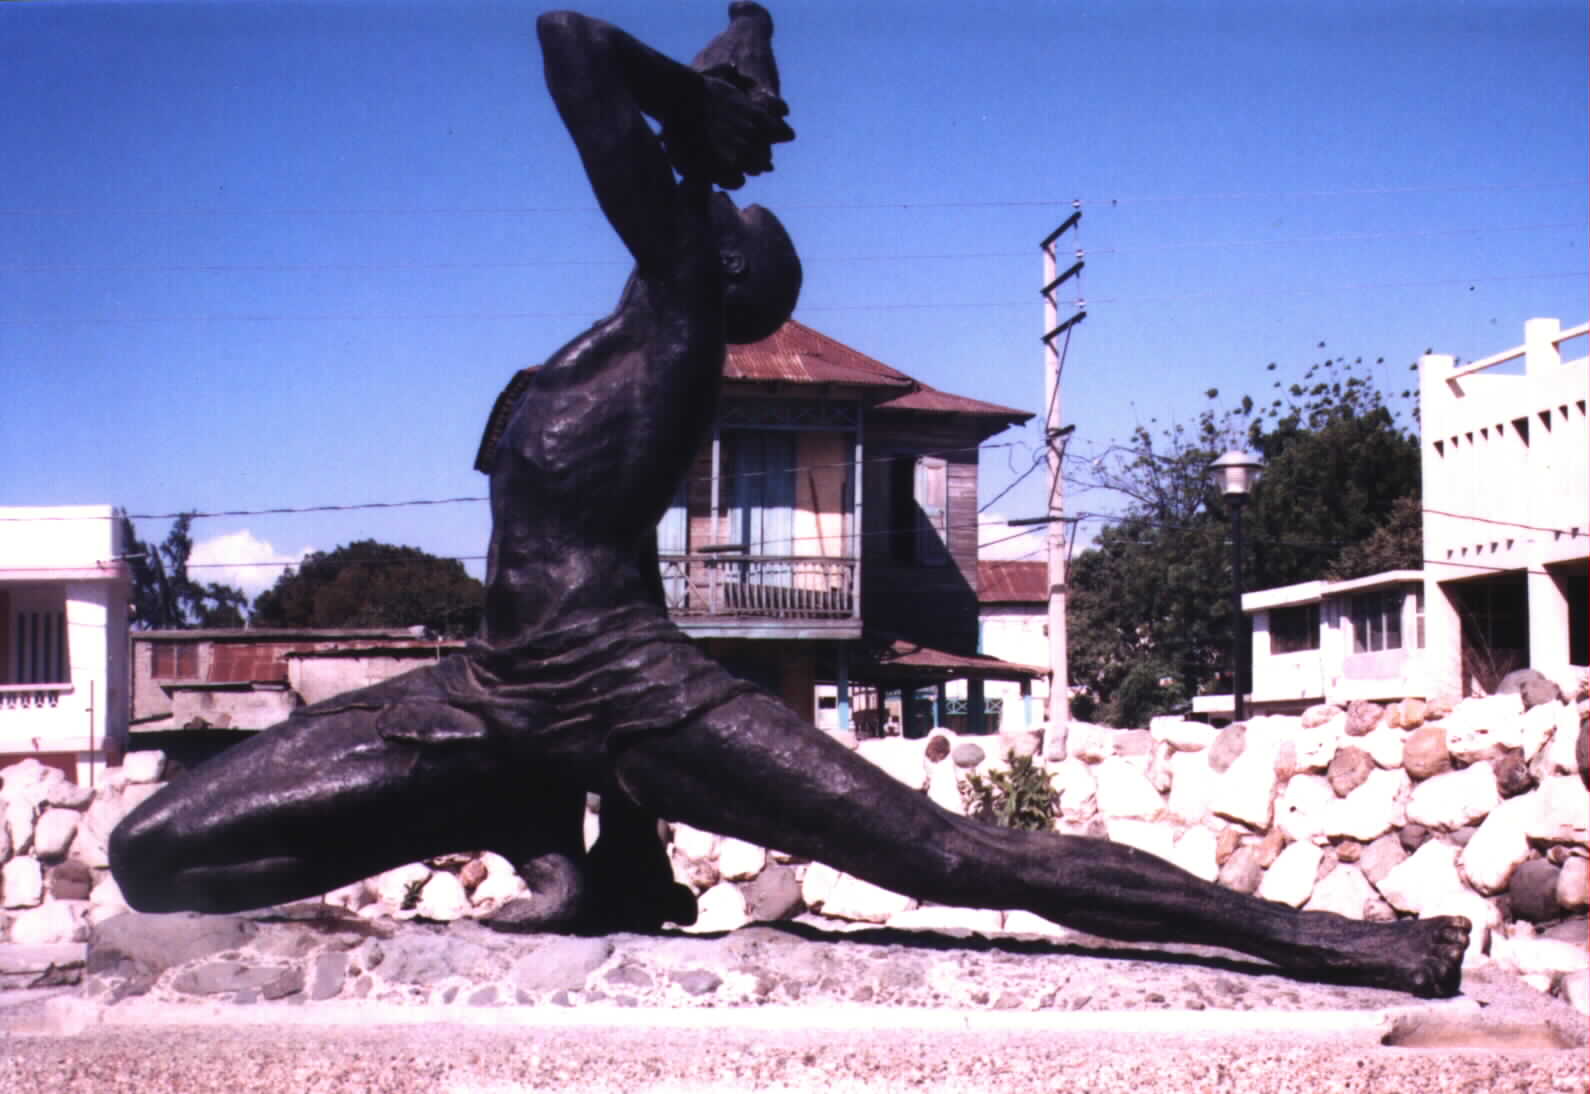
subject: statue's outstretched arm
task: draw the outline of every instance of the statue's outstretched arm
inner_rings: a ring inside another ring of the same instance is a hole
[[[601,209],[643,269],[659,267],[675,254],[681,241],[682,215],[673,169],[678,166],[688,183],[736,188],[746,176],[771,167],[770,144],[793,136],[777,112],[768,108],[766,95],[753,98],[739,83],[674,62],[610,24],[571,12],[542,14],[537,23],[549,91],[577,148]],[[668,145],[647,125],[647,115],[661,123]]]

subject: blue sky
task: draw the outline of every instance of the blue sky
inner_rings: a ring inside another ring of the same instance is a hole
[[[1425,348],[1473,359],[1519,343],[1529,316],[1586,316],[1587,10],[1580,0],[1109,3],[808,0],[774,7],[780,63],[798,141],[778,150],[777,170],[742,193],[778,211],[804,253],[807,286],[796,317],[945,390],[1037,411],[1042,399],[1039,241],[1081,201],[1087,311],[1069,349],[1063,403],[1080,451],[1098,450],[1142,422],[1193,419],[1208,389],[1264,394],[1271,360],[1289,378],[1326,353],[1385,358],[1385,385],[1400,391]],[[481,496],[486,483],[469,468],[482,421],[502,383],[611,308],[627,269],[544,93],[528,3],[175,1],[0,3],[0,146],[7,156],[0,196],[0,506],[111,502],[138,514],[245,510]],[[194,528],[206,561],[251,561],[373,537],[458,557],[482,554],[488,526],[481,502],[375,510],[204,518]],[[586,8],[685,59],[723,25],[725,3],[622,2]],[[984,458],[983,496],[990,499],[1030,462],[1031,429],[1004,433]],[[1032,476],[996,506],[1013,517],[1042,511],[1042,476]],[[257,588],[273,570],[207,571]],[[139,532],[158,539],[168,522],[145,519]]]

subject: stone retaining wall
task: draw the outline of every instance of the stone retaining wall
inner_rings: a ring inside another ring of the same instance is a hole
[[[1201,877],[1295,907],[1328,910],[1360,919],[1462,913],[1476,925],[1469,962],[1495,960],[1519,970],[1535,987],[1568,995],[1584,1010],[1587,974],[1583,930],[1552,926],[1585,913],[1590,802],[1585,780],[1586,700],[1581,682],[1573,699],[1497,695],[1450,705],[1411,699],[1388,705],[1318,706],[1299,716],[1265,716],[1220,730],[1175,718],[1158,718],[1144,731],[1071,724],[1066,759],[1045,761],[1036,757],[1041,734],[959,738],[943,728],[924,739],[851,740],[862,756],[945,807],[963,813],[961,789],[967,773],[997,771],[1013,753],[1040,759],[1058,796],[1059,831],[1108,837],[1164,857]],[[135,753],[96,790],[72,786],[58,772],[30,760],[0,770],[0,939],[29,946],[81,941],[93,925],[126,909],[107,868],[106,841],[117,820],[157,788],[163,762],[157,753]],[[701,933],[805,915],[861,923],[1055,935],[1065,931],[1027,912],[928,907],[831,869],[676,824],[668,845],[678,879],[698,892]],[[402,867],[327,895],[324,900],[369,918],[450,920],[486,916],[526,890],[507,860],[483,853],[454,855]],[[591,835],[600,821],[594,811],[586,818]]]

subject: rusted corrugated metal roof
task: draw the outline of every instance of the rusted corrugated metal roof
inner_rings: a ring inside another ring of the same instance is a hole
[[[1033,413],[975,399],[943,392],[925,385],[918,385],[917,389],[879,404],[878,409],[965,414],[1005,419],[1015,423],[1023,422],[1033,417]]]
[[[730,346],[724,370],[724,379],[769,382],[835,384],[908,388],[916,386],[912,378],[797,321],[790,320],[770,337],[756,343]]]
[[[984,560],[978,562],[978,600],[983,604],[1006,603],[1042,603],[1047,600],[1048,592],[1047,562],[1042,561]]]
[[[878,683],[890,681],[919,681],[926,679],[976,678],[1002,680],[1034,679],[1047,675],[1046,668],[1006,661],[984,654],[957,654],[901,639],[875,640],[853,648],[848,662],[851,680],[864,683]]]

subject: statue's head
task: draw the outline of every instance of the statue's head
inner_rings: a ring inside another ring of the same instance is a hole
[[[725,333],[727,341],[736,345],[756,342],[771,335],[791,316],[798,300],[802,279],[801,264],[792,242],[779,220],[769,211],[754,204],[738,210],[726,195],[719,194],[713,203],[713,217],[725,281]]]

